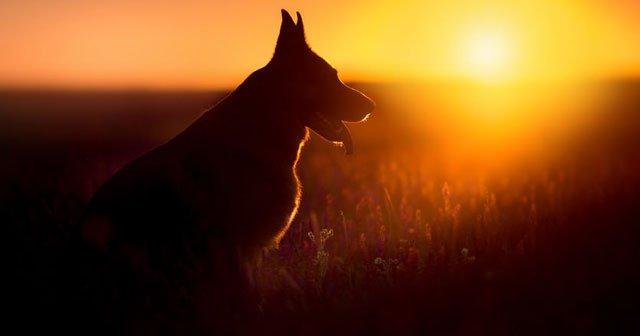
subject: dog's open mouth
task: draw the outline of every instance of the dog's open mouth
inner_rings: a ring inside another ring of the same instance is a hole
[[[318,134],[324,138],[335,143],[341,143],[347,156],[353,153],[353,142],[349,130],[343,121],[329,118],[318,112],[314,112],[308,126]]]

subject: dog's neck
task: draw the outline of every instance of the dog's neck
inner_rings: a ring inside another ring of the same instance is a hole
[[[291,167],[296,163],[301,146],[308,137],[308,132],[300,120],[297,112],[292,110],[290,102],[282,98],[282,95],[274,94],[273,86],[278,84],[274,79],[273,83],[270,78],[264,74],[257,72],[253,74],[234,91],[207,112],[183,133],[189,137],[195,137],[197,142],[223,144],[232,149],[252,156],[257,160]]]

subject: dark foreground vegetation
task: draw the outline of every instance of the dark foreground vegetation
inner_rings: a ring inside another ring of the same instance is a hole
[[[366,125],[353,126],[356,154],[345,159],[342,152],[314,137],[307,146],[300,168],[304,191],[302,210],[278,249],[266,251],[252,268],[253,280],[259,295],[259,314],[234,322],[240,332],[295,334],[397,334],[412,333],[481,334],[636,334],[640,331],[638,319],[640,236],[640,86],[630,82],[603,87],[608,99],[597,108],[590,126],[541,150],[544,154],[513,142],[520,156],[501,154],[489,145],[484,153],[449,153],[448,143],[421,133],[431,128],[429,113],[437,104],[409,104],[388,93],[389,87],[364,87],[378,103],[379,111]],[[3,276],[10,281],[4,288],[14,324],[25,331],[82,322],[66,306],[64,288],[73,282],[64,251],[90,194],[125,162],[174,135],[221,95],[213,93],[90,92],[5,92],[0,95],[0,217],[7,240],[9,260]],[[417,121],[411,116],[417,108],[428,116]],[[541,142],[554,135],[550,131],[537,133]],[[445,124],[438,124],[440,134],[449,132]],[[395,90],[411,96],[411,89]],[[414,127],[417,122],[425,122],[424,129]]]

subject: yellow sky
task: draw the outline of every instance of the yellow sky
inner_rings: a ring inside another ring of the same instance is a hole
[[[120,1],[27,1],[5,0],[0,5],[0,86],[202,88],[235,86],[253,70],[265,64],[272,54],[280,19],[279,9],[300,10],[304,16],[309,42],[316,51],[339,69],[346,80],[463,79],[562,79],[605,78],[640,75],[640,0],[597,1],[593,0],[481,1],[390,1],[233,1]]]

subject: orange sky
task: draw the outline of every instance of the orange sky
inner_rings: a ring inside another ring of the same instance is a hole
[[[279,9],[300,10],[304,17],[310,44],[322,56],[337,67],[346,80],[463,79],[574,79],[631,76],[640,75],[640,2],[636,0],[600,1],[591,0],[485,1],[360,1],[206,1],[28,1],[4,0],[0,6],[0,86],[199,88],[235,86],[253,70],[265,64],[272,54],[280,19]]]

